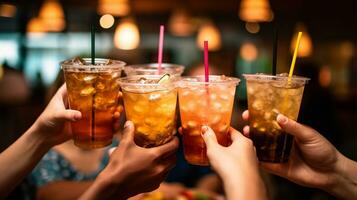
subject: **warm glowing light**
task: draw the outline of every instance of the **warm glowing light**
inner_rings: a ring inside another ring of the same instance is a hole
[[[140,35],[139,30],[137,26],[133,20],[123,20],[116,28],[114,36],[114,43],[115,47],[120,49],[127,50],[131,50],[137,48],[140,42]]]
[[[65,28],[66,22],[65,24],[64,13],[62,7],[58,1],[59,0],[46,0],[41,8],[39,12],[39,17],[42,21],[47,31],[52,31],[56,32],[61,31]]]
[[[125,16],[129,14],[130,12],[130,6],[128,0],[99,0],[98,5],[98,13],[102,15],[105,14],[110,14],[114,16]]]
[[[112,27],[114,23],[114,18],[113,16],[109,14],[107,14],[103,15],[100,19],[100,23],[101,27],[107,29]]]
[[[311,38],[306,28],[303,24],[299,23],[296,27],[296,31],[292,39],[290,47],[291,53],[293,53],[295,48],[295,44],[297,39],[298,33],[299,31],[303,32],[300,42],[300,46],[299,47],[297,56],[300,57],[307,57],[311,55],[313,51],[313,46]]]
[[[202,49],[204,48],[203,45],[205,40],[207,40],[209,43],[208,50],[211,51],[215,51],[220,49],[221,47],[221,35],[219,29],[211,22],[206,22],[199,28],[196,42],[198,46]]]
[[[321,68],[319,72],[319,82],[322,87],[328,87],[330,85],[331,81],[331,71],[329,67],[327,66],[325,66]]]
[[[3,17],[14,17],[16,13],[16,9],[17,10],[16,6],[9,4],[1,4],[0,7],[0,16]]]
[[[35,36],[41,36],[46,32],[45,27],[45,25],[40,18],[32,18],[27,25],[27,32],[32,35]]]
[[[240,56],[246,61],[250,62],[254,61],[257,57],[258,56],[258,52],[257,48],[253,43],[247,42],[245,43],[243,43],[240,49]]]
[[[354,47],[353,43],[349,41],[345,41],[340,44],[340,51],[342,58],[346,59],[344,60],[349,60],[354,54]]]
[[[260,27],[259,23],[251,22],[246,22],[245,26],[246,30],[250,33],[253,33],[254,34],[259,32],[260,31]]]
[[[261,22],[272,21],[273,17],[273,14],[270,8],[269,0],[242,0],[240,6],[239,15],[242,20],[248,22]]]
[[[177,10],[173,12],[169,20],[168,26],[169,30],[173,35],[178,36],[189,36],[193,34],[195,30],[195,25],[194,25],[192,17],[184,10]]]

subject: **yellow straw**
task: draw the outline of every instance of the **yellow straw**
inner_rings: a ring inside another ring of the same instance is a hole
[[[298,34],[297,41],[295,45],[295,48],[292,61],[290,68],[289,75],[289,79],[290,81],[293,74],[295,64],[297,55],[298,49],[300,45],[300,41],[302,34],[302,32],[299,32]]]

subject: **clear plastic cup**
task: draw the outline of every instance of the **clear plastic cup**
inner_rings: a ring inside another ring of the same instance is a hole
[[[148,63],[150,64],[146,64],[130,65],[125,67],[124,70],[124,71],[127,76],[138,75],[158,75],[169,74],[173,76],[181,76],[184,70],[184,66],[182,65],[172,64],[166,63],[162,63],[161,67],[162,67],[161,71],[159,73],[158,70],[158,63]]]
[[[74,144],[82,148],[89,149],[104,147],[112,143],[113,131],[113,124],[114,120],[113,115],[117,108],[118,104],[119,83],[118,81],[125,63],[121,61],[115,60],[96,58],[95,61],[95,65],[91,65],[91,58],[85,58],[83,59],[77,58],[72,59],[61,62],[61,66],[63,70],[68,93],[69,106],[71,109],[78,110],[82,113],[82,119],[75,122],[71,122]]]
[[[228,132],[230,127],[231,117],[234,101],[236,87],[239,83],[240,79],[236,78],[223,76],[217,76],[211,75],[209,78],[210,82],[205,82],[204,76],[182,77],[180,81],[177,82],[178,87],[179,105],[183,135],[183,142],[185,159],[191,164],[200,165],[209,165],[208,159],[206,153],[206,146],[202,137],[201,136],[201,127],[204,125],[210,126],[214,131],[218,141],[221,145],[226,146],[230,145],[231,139]]]
[[[287,162],[289,157],[293,141],[293,136],[283,131],[276,120],[278,114],[282,114],[293,120],[297,120],[305,84],[307,83],[309,79],[304,77],[293,76],[290,81],[286,74],[281,74],[276,76],[261,74],[244,74],[247,84],[248,105],[249,115],[250,135],[256,148],[257,156],[260,161],[281,163],[282,162]]]

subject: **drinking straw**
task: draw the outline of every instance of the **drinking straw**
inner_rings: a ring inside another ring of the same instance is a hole
[[[209,82],[209,70],[208,55],[208,41],[204,41],[204,59],[205,75],[205,82]]]
[[[302,32],[299,32],[298,35],[297,40],[295,46],[295,48],[292,61],[290,68],[289,75],[289,79],[290,81],[293,74],[295,64],[297,55],[298,49],[300,45],[300,41],[302,34]]]
[[[272,75],[276,75],[277,63],[277,59],[278,43],[278,28],[277,24],[275,24],[274,29],[274,34],[273,38],[274,37],[273,41],[274,41],[273,46],[273,50],[272,67]]]
[[[160,74],[162,69],[161,65],[162,65],[163,50],[164,36],[164,26],[162,25],[160,25],[160,32],[159,41],[158,56],[158,74]]]
[[[95,63],[95,29],[93,23],[91,26],[91,64],[94,65]]]

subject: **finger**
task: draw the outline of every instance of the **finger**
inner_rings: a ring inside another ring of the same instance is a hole
[[[249,138],[250,136],[250,127],[249,126],[245,126],[243,129],[243,135]]]
[[[124,128],[122,136],[122,140],[123,142],[127,142],[129,143],[134,142],[134,130],[135,130],[133,122],[129,121],[126,121],[125,125],[124,123]]]
[[[172,154],[175,153],[179,145],[179,142],[177,137],[175,136],[171,141],[163,145],[156,147],[151,148],[150,151],[152,151],[155,155],[159,155],[157,157],[163,158]]]
[[[216,145],[218,145],[217,139],[215,134],[213,130],[210,127],[206,126],[202,126],[202,136],[206,145],[207,149],[210,149],[216,147]]]
[[[82,117],[82,115],[80,111],[74,110],[64,110],[60,112],[55,115],[55,119],[60,122],[70,121],[74,122],[80,120]]]
[[[249,112],[250,111],[246,110],[242,113],[242,116],[243,120],[248,121],[249,119]]]
[[[280,113],[277,117],[277,120],[282,129],[288,133],[289,133],[295,136],[297,140],[301,141],[302,142],[308,142],[316,138],[316,132],[309,128],[293,120],[292,120],[281,114]]]
[[[240,139],[241,137],[242,139],[242,134],[238,131],[235,129],[231,127],[229,130],[230,135],[233,142],[234,142]]]
[[[183,127],[179,127],[178,131],[180,135],[183,135],[182,128]]]
[[[114,113],[114,117],[115,119],[119,119],[121,114],[123,111],[123,107],[124,106],[121,105],[117,106],[117,107]]]

